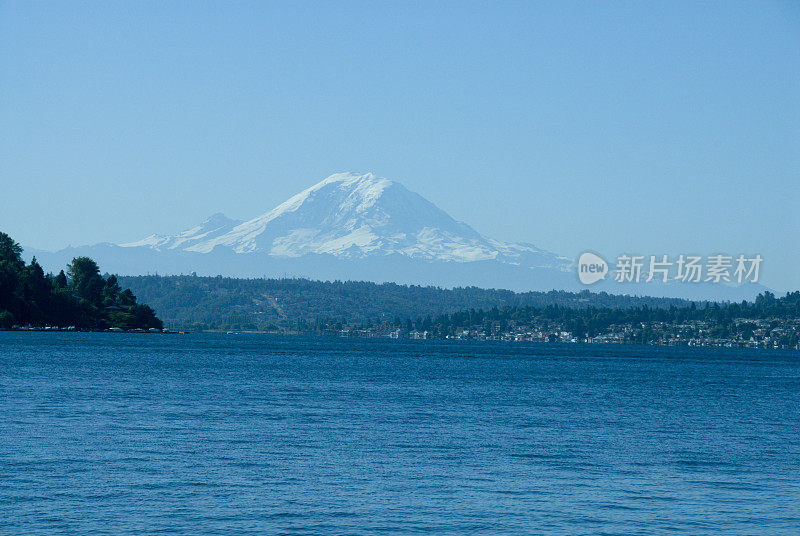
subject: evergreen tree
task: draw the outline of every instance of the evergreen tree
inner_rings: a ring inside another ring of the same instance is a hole
[[[106,280],[102,291],[103,299],[103,305],[107,307],[115,306],[119,294],[121,290],[115,275],[110,275]]]
[[[50,281],[45,275],[43,270],[34,257],[29,265],[22,270],[22,280],[24,301],[27,305],[27,313],[30,322],[34,324],[40,324],[46,321],[51,311],[51,307],[52,289]]]
[[[105,282],[100,274],[99,268],[95,261],[87,257],[75,257],[68,266],[68,271],[70,286],[72,291],[75,296],[86,301],[91,305],[98,307],[102,306],[103,296],[103,290],[105,286]]]
[[[24,267],[24,263],[21,256],[22,252],[21,246],[5,233],[0,232],[0,312],[6,311],[2,318],[3,323],[24,321],[24,312],[25,306],[21,290],[21,272]]]
[[[57,290],[62,290],[67,288],[68,284],[67,278],[65,274],[63,268],[53,279],[53,288]]]

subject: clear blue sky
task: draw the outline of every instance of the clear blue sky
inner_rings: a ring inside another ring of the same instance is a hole
[[[762,253],[764,283],[780,290],[800,288],[800,5],[796,2],[517,2],[281,2],[164,2],[0,2],[0,228],[27,246],[45,249],[107,241],[117,242],[188,227],[218,210],[238,219],[254,217],[335,171],[367,171],[398,180],[488,236],[531,243],[571,257],[588,248],[605,254]]]

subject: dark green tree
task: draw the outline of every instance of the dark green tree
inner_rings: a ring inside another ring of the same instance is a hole
[[[4,263],[8,263],[16,268],[21,269],[24,264],[22,257],[22,247],[16,242],[6,233],[0,232],[0,262]]]
[[[22,252],[21,246],[5,233],[0,232],[0,311],[8,311],[3,317],[3,323],[24,321],[25,313],[25,303],[22,295],[21,278],[24,263],[21,256]]]
[[[107,307],[115,306],[117,301],[118,296],[121,290],[115,275],[110,275],[106,280],[102,291],[103,299],[103,305]]]
[[[27,306],[27,315],[31,323],[38,324],[45,323],[51,312],[51,305],[53,292],[50,280],[46,277],[43,270],[34,257],[29,265],[23,268],[22,273],[22,280],[24,300]]]
[[[99,268],[95,261],[87,257],[75,257],[68,266],[69,283],[72,291],[75,296],[83,300],[96,307],[102,306],[103,298],[103,290],[105,286],[105,282],[100,274]]]
[[[66,289],[68,285],[68,281],[63,269],[53,278],[53,285],[54,289],[59,290]]]

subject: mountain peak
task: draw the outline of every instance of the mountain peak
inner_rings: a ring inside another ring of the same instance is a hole
[[[363,174],[348,172],[332,174],[331,175],[310,188],[302,192],[298,196],[306,195],[307,196],[331,186],[338,188],[340,190],[350,191],[352,195],[360,197],[366,200],[377,200],[387,188],[400,183],[381,177],[377,176],[371,172]]]
[[[200,225],[204,227],[207,226],[222,225],[226,225],[237,221],[230,218],[221,212],[217,212],[206,218]]]
[[[465,223],[457,221],[422,196],[409,190],[399,183],[370,173],[343,172],[334,174],[293,196],[266,213],[244,222],[236,222],[220,214],[213,215],[199,226],[172,237],[155,236],[127,246],[146,246],[156,249],[178,249],[199,253],[208,253],[219,247],[241,254],[259,253],[282,258],[295,258],[307,255],[327,255],[343,258],[355,258],[397,256],[428,261],[448,261],[460,263],[476,261],[498,261],[517,265],[562,267],[565,260],[526,244],[509,244],[485,238]]]
[[[335,212],[340,214],[344,211],[354,210],[363,211],[373,205],[383,194],[386,190],[393,186],[399,186],[405,190],[399,183],[377,176],[372,173],[361,174],[350,172],[344,172],[331,175],[314,185],[293,196],[270,211],[247,222],[256,225],[265,225],[272,221],[297,211],[304,206],[307,214],[309,207],[314,206],[313,210],[319,216],[325,216],[319,211]]]
[[[378,176],[371,172],[363,173],[349,172],[342,172],[338,173],[334,173],[321,181],[316,185],[322,185],[337,182],[348,184],[352,184],[377,180],[382,180],[387,181],[389,180]]]

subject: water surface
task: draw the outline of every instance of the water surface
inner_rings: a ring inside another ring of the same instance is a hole
[[[800,352],[584,345],[363,340],[241,335],[181,335],[0,332],[0,534],[319,534],[324,535],[423,534],[446,535],[483,534],[800,534]]]

